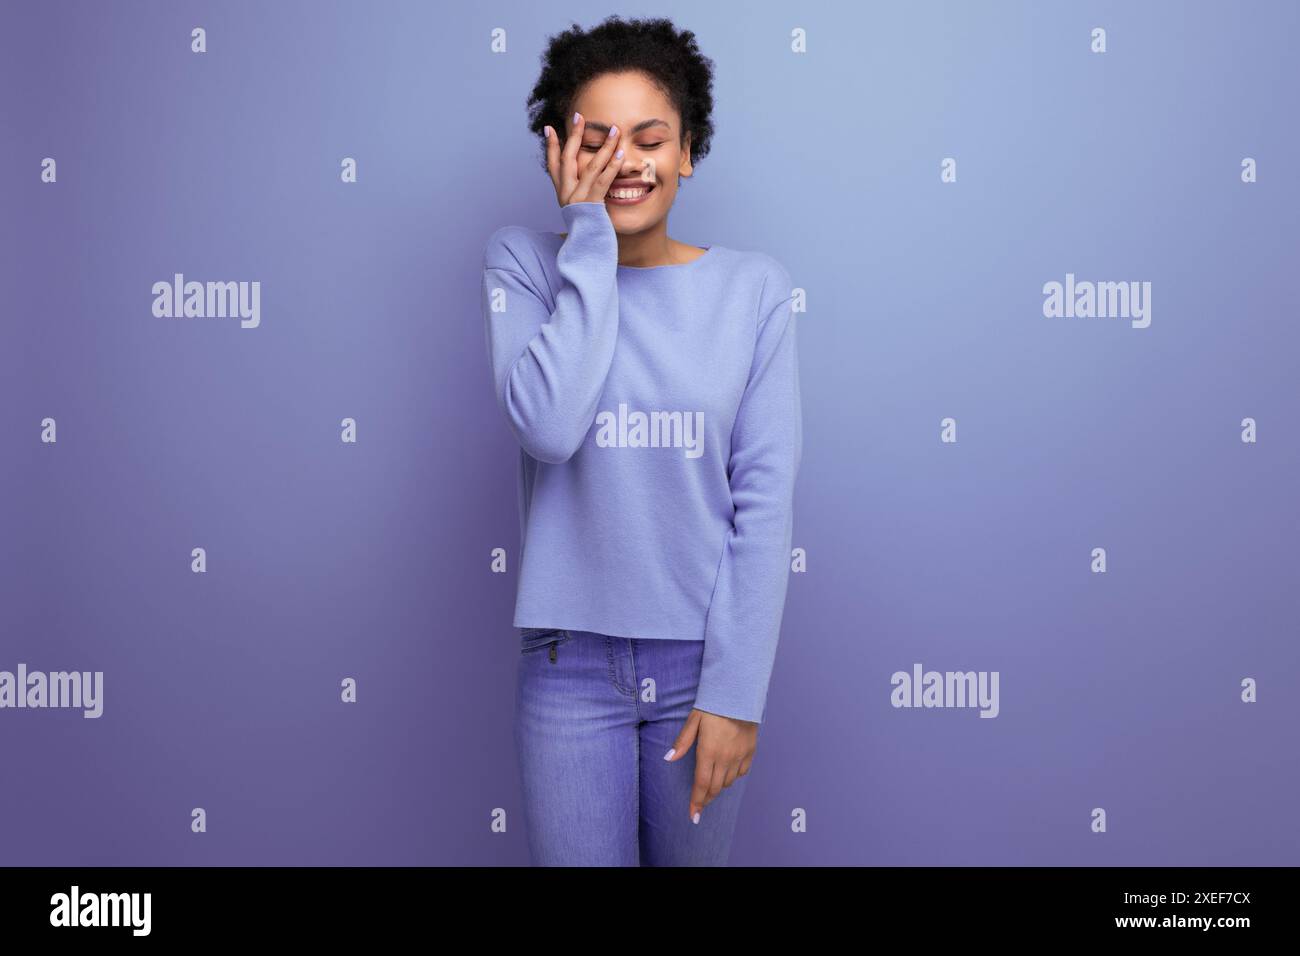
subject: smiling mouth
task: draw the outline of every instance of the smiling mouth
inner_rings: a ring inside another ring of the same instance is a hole
[[[606,201],[615,205],[634,205],[644,201],[649,194],[656,188],[654,183],[632,187],[610,188],[607,192]]]

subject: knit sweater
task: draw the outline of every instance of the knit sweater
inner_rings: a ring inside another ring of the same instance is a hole
[[[791,559],[792,497],[803,446],[792,283],[781,263],[765,253],[711,246],[691,263],[651,267],[619,266],[617,237],[604,202],[577,202],[560,207],[568,236],[510,225],[494,231],[484,249],[482,298],[487,345],[497,402],[521,448],[518,477],[521,547],[514,627],[578,630],[637,639],[704,640],[696,709],[761,723],[780,630]]]

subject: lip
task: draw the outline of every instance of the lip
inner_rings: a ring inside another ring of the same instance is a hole
[[[616,181],[610,186],[605,200],[608,204],[618,206],[633,206],[645,202],[653,193],[657,187],[657,183],[648,183],[639,179],[621,182]],[[637,187],[649,186],[647,192],[639,198],[633,199],[623,199],[614,197],[612,193],[617,189],[637,188]]]

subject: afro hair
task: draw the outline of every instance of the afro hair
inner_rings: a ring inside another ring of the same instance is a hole
[[[567,118],[572,115],[574,101],[584,85],[599,75],[635,70],[650,76],[681,116],[683,146],[687,132],[691,137],[691,161],[696,164],[709,152],[713,131],[713,62],[701,53],[691,30],[678,31],[667,18],[634,18],[627,21],[614,14],[586,32],[575,22],[570,29],[551,37],[542,57],[542,70],[527,102],[531,131],[540,137],[546,124],[552,126],[563,145]],[[546,143],[541,141],[541,162],[545,169]]]

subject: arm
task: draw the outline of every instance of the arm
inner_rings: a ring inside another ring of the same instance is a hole
[[[569,232],[557,256],[557,268],[564,282],[555,295],[556,307],[552,313],[512,249],[518,238],[505,226],[491,236],[484,251],[483,302],[487,344],[498,403],[524,451],[542,462],[559,463],[568,460],[581,445],[593,421],[612,360],[618,332],[617,237],[604,202],[583,201],[560,207]]]
[[[793,491],[802,451],[802,420],[791,282],[782,268],[765,287],[765,301],[778,300],[760,321],[752,368],[733,429],[728,473],[734,507],[733,526],[726,539],[705,626],[705,648],[695,707],[706,712],[761,724],[765,708],[766,695],[777,646],[788,581],[791,544]]]

